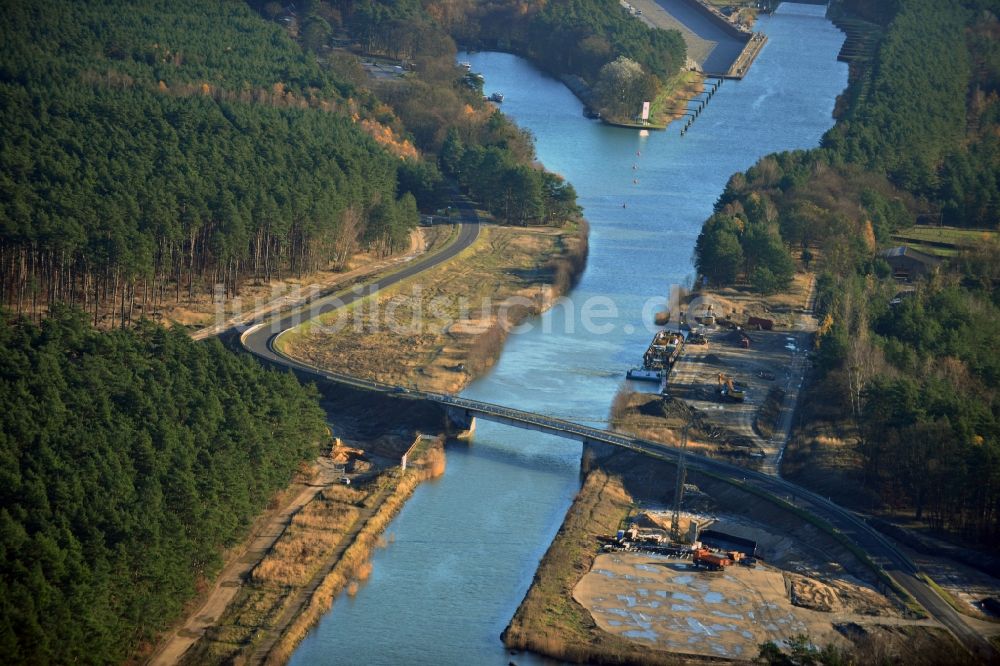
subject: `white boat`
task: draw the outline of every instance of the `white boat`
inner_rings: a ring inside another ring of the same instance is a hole
[[[627,378],[631,380],[644,381],[661,381],[663,377],[663,371],[636,367],[627,370]]]

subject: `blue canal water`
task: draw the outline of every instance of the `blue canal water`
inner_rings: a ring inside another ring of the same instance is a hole
[[[655,304],[663,302],[670,286],[692,279],[691,256],[696,236],[731,174],[743,170],[770,152],[816,146],[831,120],[835,97],[846,87],[847,67],[835,59],[845,36],[823,17],[823,7],[783,3],[775,15],[758,20],[769,41],[744,81],[724,83],[687,135],[681,138],[678,125],[643,138],[634,131],[608,127],[583,117],[580,102],[559,82],[540,73],[524,60],[502,53],[460,54],[486,77],[486,92],[504,91],[503,111],[535,136],[539,161],[574,184],[591,227],[591,252],[586,272],[566,305],[557,307],[532,323],[531,330],[511,336],[495,369],[463,391],[469,397],[601,424],[627,368],[639,361],[647,343]],[[530,585],[536,566],[553,538],[579,486],[580,444],[480,421],[473,443],[449,445],[447,474],[421,486],[389,528],[395,541],[375,555],[373,574],[353,599],[343,594],[293,655],[292,664],[506,664],[511,659],[498,639]],[[517,655],[517,664],[542,663],[536,656]]]

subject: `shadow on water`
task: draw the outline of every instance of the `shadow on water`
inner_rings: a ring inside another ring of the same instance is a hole
[[[670,286],[690,279],[692,249],[701,226],[733,171],[744,170],[766,153],[815,146],[830,124],[834,100],[846,84],[846,65],[835,61],[844,35],[823,19],[823,8],[784,4],[776,15],[760,19],[758,26],[770,39],[745,80],[725,83],[683,139],[675,126],[645,138],[583,118],[581,104],[566,88],[512,55],[493,53],[460,54],[487,78],[487,89],[505,91],[504,111],[535,136],[540,161],[573,183],[591,226],[589,265],[572,295],[573,317],[553,311],[539,318],[530,332],[511,336],[495,369],[463,392],[468,397],[544,413],[604,419],[626,369],[637,363],[649,342],[647,303],[663,303]],[[580,444],[481,421],[474,440],[469,446],[450,446],[446,475],[419,488],[390,527],[397,541],[375,555],[372,577],[353,599],[342,596],[295,653],[292,664],[355,663],[378,664],[527,664],[544,662],[530,655],[509,656],[498,638],[527,590],[539,561],[579,487]],[[588,297],[610,297],[615,311],[602,321],[611,326],[602,333],[556,325],[556,316],[576,323]]]

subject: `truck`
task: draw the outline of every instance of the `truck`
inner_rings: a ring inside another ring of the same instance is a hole
[[[729,557],[720,554],[714,553],[706,549],[700,549],[694,552],[693,559],[694,566],[703,567],[713,571],[721,571],[726,567],[732,565],[732,561]]]

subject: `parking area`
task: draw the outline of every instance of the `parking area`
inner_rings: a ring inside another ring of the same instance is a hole
[[[681,400],[704,416],[707,422],[726,432],[727,441],[746,456],[759,459],[762,471],[776,473],[791,424],[791,416],[802,384],[813,332],[806,330],[742,331],[723,326],[710,326],[701,328],[706,343],[686,345],[669,378],[667,389],[672,398]]]

